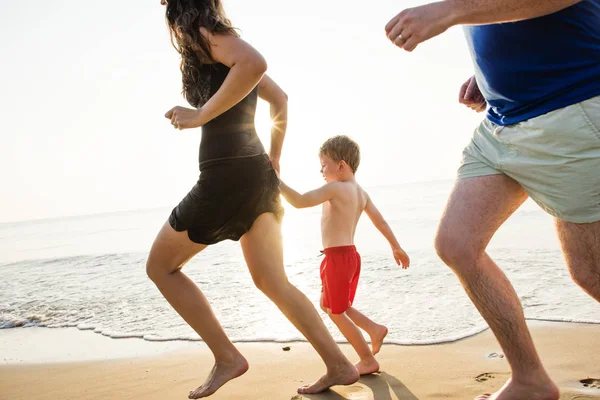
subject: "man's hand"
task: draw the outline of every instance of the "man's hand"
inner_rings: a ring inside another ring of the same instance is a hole
[[[403,269],[409,268],[410,264],[410,259],[408,255],[406,253],[401,247],[397,247],[392,249],[394,258],[396,260],[397,264],[402,266]]]
[[[444,32],[452,25],[452,12],[450,2],[445,1],[441,1],[413,8],[406,9],[389,21],[385,28],[386,33],[389,39],[397,46],[409,52],[413,51],[419,44]]]
[[[165,115],[166,118],[171,120],[171,124],[177,129],[181,130],[185,129],[194,128],[202,126],[205,122],[202,117],[202,108],[196,109],[191,109],[179,106],[176,106],[167,112]]]
[[[486,100],[479,89],[474,75],[466,81],[462,86],[459,93],[459,103],[463,104],[477,112],[481,112],[486,110],[487,106]]]

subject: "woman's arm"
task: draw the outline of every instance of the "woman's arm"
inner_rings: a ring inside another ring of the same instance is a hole
[[[182,129],[199,127],[228,110],[248,95],[260,81],[267,68],[266,62],[260,53],[247,43],[238,37],[230,34],[213,34],[202,27],[201,32],[210,42],[212,56],[214,60],[228,66],[230,70],[224,82],[215,94],[201,107],[195,110],[177,106],[167,112],[165,117],[171,119],[171,123],[177,128]]]
[[[264,74],[258,86],[258,96],[270,104],[270,114],[272,122],[270,148],[269,156],[276,170],[280,171],[279,162],[287,127],[288,97],[284,91],[267,75]]]

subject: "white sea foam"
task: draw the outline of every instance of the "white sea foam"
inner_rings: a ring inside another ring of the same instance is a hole
[[[167,303],[145,273],[147,252],[154,236],[170,210],[137,212],[0,225],[0,329],[39,326],[52,328],[75,327],[113,338],[141,338],[150,341],[199,340],[197,334],[191,330]],[[458,340],[486,329],[485,323],[469,300],[455,276],[437,257],[432,244],[436,226],[450,187],[449,181],[378,188],[370,193],[411,257],[411,269],[403,270],[395,265],[385,239],[365,219],[360,222],[356,240],[363,262],[355,306],[374,320],[387,325],[390,332],[385,342],[405,345],[438,343]],[[551,219],[529,202],[499,232],[490,245],[489,252],[513,282],[529,319],[551,321],[600,323],[600,306],[571,281],[553,232]],[[203,290],[226,331],[235,342],[262,341],[290,342],[304,339],[271,302],[255,287],[244,263],[238,243],[226,242],[207,248],[183,269]],[[288,210],[283,224],[286,270],[290,280],[318,306],[320,296],[319,266],[320,262],[319,210]],[[325,315],[321,314],[337,341],[343,341],[343,337]]]

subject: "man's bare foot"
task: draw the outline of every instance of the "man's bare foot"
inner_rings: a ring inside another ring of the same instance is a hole
[[[359,378],[359,374],[356,368],[352,364],[348,363],[342,367],[329,371],[318,380],[312,384],[298,388],[297,392],[301,394],[314,394],[322,392],[335,385],[349,385],[357,382]]]
[[[359,373],[359,375],[365,375],[372,374],[376,372],[378,372],[380,367],[378,362],[373,357],[372,360],[366,361],[361,360],[355,364],[354,364]]]
[[[382,325],[378,325],[377,329],[374,331],[369,333],[371,340],[372,350],[372,354],[375,355],[379,352],[384,340],[388,333],[388,328]]]
[[[553,382],[549,380],[546,382],[536,382],[535,384],[529,385],[514,382],[510,378],[499,391],[493,394],[487,394],[476,397],[476,400],[559,400],[559,390]]]
[[[207,397],[213,394],[222,386],[227,382],[244,374],[248,369],[248,364],[246,359],[239,353],[232,363],[215,363],[209,375],[204,383],[195,390],[190,392],[188,398],[191,399],[195,399]]]

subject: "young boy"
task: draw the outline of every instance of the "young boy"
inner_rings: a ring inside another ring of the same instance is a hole
[[[364,190],[356,182],[355,176],[360,160],[359,145],[346,136],[340,135],[328,139],[320,148],[321,173],[327,183],[318,189],[300,194],[281,181],[281,192],[285,199],[296,208],[312,207],[323,203],[323,212],[321,222],[321,231],[325,257],[321,263],[320,272],[322,283],[321,308],[326,312],[361,358],[355,365],[361,375],[369,374],[379,371],[379,365],[374,357],[379,351],[383,341],[388,332],[385,326],[375,323],[352,306],[360,273],[361,259],[354,245],[354,236],[358,220],[364,210],[375,226],[385,237],[391,245],[395,261],[404,268],[409,268],[409,257],[400,246],[389,226]],[[359,328],[363,329],[371,338],[372,350],[367,344]]]

